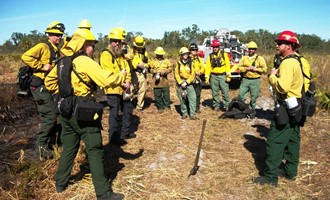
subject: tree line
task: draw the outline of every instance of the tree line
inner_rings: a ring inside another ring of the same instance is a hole
[[[201,44],[206,37],[214,34],[214,30],[205,31],[200,29],[197,24],[192,24],[192,26],[185,28],[180,31],[165,31],[163,38],[159,39],[145,38],[147,50],[152,51],[158,46],[162,46],[169,54],[169,56],[176,56],[177,52],[182,46],[186,46],[193,41]],[[0,47],[0,54],[21,54],[38,43],[42,42],[47,40],[47,36],[43,33],[41,33],[36,30],[32,30],[29,34],[16,32],[12,33],[11,38],[4,42]],[[247,43],[254,40],[258,45],[258,51],[264,53],[273,53],[275,49],[275,40],[280,32],[272,33],[263,29],[258,30],[249,30],[245,32],[237,30],[231,31],[231,34],[236,35],[242,43]],[[321,39],[319,36],[315,35],[301,34],[297,33],[298,38],[301,44],[302,44],[301,51],[306,53],[329,54],[330,52],[330,40],[326,41]],[[97,53],[103,49],[105,49],[108,43],[108,36],[101,33],[97,33],[98,42],[96,49]],[[144,36],[142,32],[128,32],[127,35],[126,40],[130,45],[133,41],[135,36],[140,35]]]

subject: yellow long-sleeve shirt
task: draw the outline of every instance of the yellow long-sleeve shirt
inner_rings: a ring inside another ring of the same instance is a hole
[[[209,80],[211,74],[230,74],[230,62],[228,54],[224,52],[222,57],[221,49],[216,53],[212,53],[208,56],[205,67],[205,79],[208,80]],[[212,64],[211,60],[213,59],[217,59],[218,57],[221,61],[221,65],[219,66],[212,66]]]
[[[140,53],[137,51],[133,51],[134,57],[133,55],[132,64],[133,70],[139,69],[138,68],[137,66],[143,63],[145,63],[145,67],[148,68],[149,66],[149,59],[148,54],[146,51],[144,54]],[[143,58],[147,58],[148,61],[146,63],[142,61],[145,59]]]
[[[92,92],[91,89],[85,83],[92,85],[93,82],[99,86],[105,88],[112,87],[117,85],[121,85],[124,81],[124,75],[120,73],[114,74],[114,73],[103,70],[97,62],[87,56],[78,56],[73,60],[74,68],[84,82],[80,81],[80,80],[74,72],[71,72],[71,82],[75,96],[86,96]],[[55,94],[58,93],[58,76],[57,67],[54,67],[50,72],[45,79],[45,86],[50,92]]]
[[[201,73],[199,74],[204,74],[205,72],[205,66],[203,60],[198,56],[194,56],[196,57],[191,57],[193,64],[196,74]]]
[[[300,98],[302,97],[301,90],[302,92],[303,81],[303,77],[300,65],[297,59],[293,58],[289,58],[284,60],[283,60],[278,69],[278,73],[275,75],[270,75],[269,78],[269,82],[270,84],[276,92],[276,95],[277,99],[282,100],[292,97]]]
[[[121,74],[121,70],[125,69],[126,70],[126,74],[124,82],[122,82],[122,84],[115,85],[105,88],[104,89],[105,94],[117,94],[122,95],[124,91],[124,87],[123,87],[125,82],[130,82],[131,84],[131,76],[130,67],[126,59],[123,56],[115,57],[112,56],[116,54],[111,53],[108,51],[103,51],[101,54],[100,58],[100,62],[101,68],[113,74]]]
[[[46,64],[55,64],[53,63],[48,63],[50,62],[51,52],[47,43],[39,43],[27,51],[21,56],[21,60],[27,65],[32,68],[33,72],[34,75],[44,80],[48,72],[47,72],[43,70],[43,66]],[[58,54],[58,49],[54,44],[49,41],[48,41],[52,46],[54,50],[55,54]]]
[[[169,87],[169,82],[167,76],[168,74],[172,72],[172,63],[167,59],[160,60],[156,59],[152,60],[151,60],[149,64],[150,66],[150,72],[154,75],[153,78],[152,85],[154,88]],[[155,74],[157,74],[158,72],[159,74],[163,73],[161,76],[159,81],[156,81],[155,78]]]
[[[175,68],[175,78],[178,84],[180,85],[185,81],[188,83],[186,84],[190,84],[194,81],[195,77],[195,71],[193,66],[192,65],[192,64],[187,63],[183,63],[180,61],[178,61]]]
[[[261,56],[257,56],[257,54],[254,54],[252,57],[248,56],[244,56],[240,61],[238,65],[239,70],[244,74],[243,77],[248,78],[258,78],[262,75],[261,74],[266,72],[267,70],[267,65],[264,58]],[[253,63],[256,68],[257,68],[257,71],[247,71],[246,68],[252,66]]]

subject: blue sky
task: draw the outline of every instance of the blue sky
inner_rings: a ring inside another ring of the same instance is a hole
[[[120,26],[124,27],[127,31],[138,32],[142,32],[145,37],[149,38],[158,39],[163,37],[165,31],[180,31],[185,28],[192,27],[192,24],[197,24],[200,29],[206,31],[224,28],[231,30],[239,30],[243,32],[254,29],[256,30],[261,29],[267,30],[273,33],[288,29],[300,34],[314,34],[326,40],[330,39],[330,0],[292,0],[288,1],[258,0],[237,0],[233,1],[213,0],[169,0],[159,1],[155,0],[125,1],[107,1],[93,0],[67,1],[59,0],[55,1],[23,0],[10,0],[1,2],[0,13],[0,21],[1,25],[0,38],[0,44],[8,40],[13,32],[28,33],[32,30],[43,32],[49,23],[56,20],[64,23],[66,27],[66,31],[70,36],[76,29],[81,19],[88,19],[93,26],[92,31],[97,38],[97,33],[101,33],[106,36],[112,28]]]

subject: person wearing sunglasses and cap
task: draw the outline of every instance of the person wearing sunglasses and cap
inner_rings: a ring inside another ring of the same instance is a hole
[[[67,117],[61,115],[62,133],[61,137],[63,144],[63,151],[60,158],[58,168],[55,175],[56,187],[57,192],[61,193],[66,189],[69,183],[70,174],[74,163],[74,160],[79,149],[80,140],[85,143],[89,166],[92,174],[92,180],[96,194],[97,199],[122,199],[124,195],[111,192],[109,188],[109,182],[104,173],[103,158],[104,151],[102,146],[101,123],[100,118],[94,121],[83,121],[77,120],[75,114]],[[72,61],[74,69],[71,73],[71,83],[76,102],[89,101],[95,101],[95,96],[93,88],[95,84],[104,88],[122,84],[125,81],[126,71],[124,70],[116,74],[103,70],[99,64],[92,59],[94,52],[95,44],[98,42],[91,31],[87,29],[78,29],[73,35],[70,41],[66,45],[62,47],[61,52],[64,56],[72,56]],[[59,87],[58,78],[58,67],[55,67],[45,79],[46,88],[52,93],[56,93]]]
[[[65,30],[64,24],[57,21],[53,21],[46,29],[45,32],[48,37],[48,41],[40,43],[36,45],[24,53],[21,57],[22,61],[28,65],[33,71],[33,75],[30,87],[31,92],[36,103],[38,112],[41,117],[41,120],[38,133],[37,142],[40,160],[45,159],[51,159],[53,156],[52,149],[52,145],[55,144],[54,140],[57,128],[59,130],[57,123],[57,117],[53,110],[54,104],[53,97],[44,86],[44,80],[47,75],[53,68],[56,61],[60,55],[58,47],[62,40],[63,35]]]
[[[240,61],[238,65],[238,67],[240,71],[243,75],[243,77],[242,81],[240,85],[239,92],[238,96],[245,102],[246,98],[247,100],[247,96],[250,92],[250,103],[248,108],[252,110],[250,115],[251,119],[255,117],[255,111],[257,98],[260,96],[260,90],[261,78],[260,80],[261,75],[267,71],[267,66],[264,58],[256,53],[258,48],[257,44],[253,41],[248,42],[248,55],[244,56]]]

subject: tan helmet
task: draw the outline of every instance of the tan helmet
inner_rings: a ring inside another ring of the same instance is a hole
[[[53,21],[55,22],[50,23],[47,28],[46,27],[45,33],[62,34],[63,36],[65,29],[65,28],[64,24],[57,21]]]
[[[257,49],[258,48],[257,44],[253,41],[252,41],[248,43],[248,49]]]
[[[86,20],[88,19],[83,19],[79,24],[78,28],[82,28],[91,29],[92,27],[90,21]]]
[[[164,49],[161,47],[157,47],[155,51],[153,52],[157,55],[164,55],[165,53]]]
[[[180,56],[181,55],[187,53],[189,53],[190,52],[187,47],[182,47],[179,51]]]
[[[85,40],[90,41],[94,41],[95,43],[99,42],[95,39],[95,37],[92,32],[88,29],[78,29],[74,32],[73,36],[78,35],[84,38]]]
[[[124,40],[125,39],[123,33],[123,31],[119,28],[113,28],[110,32],[108,36],[109,39],[122,40]]]

